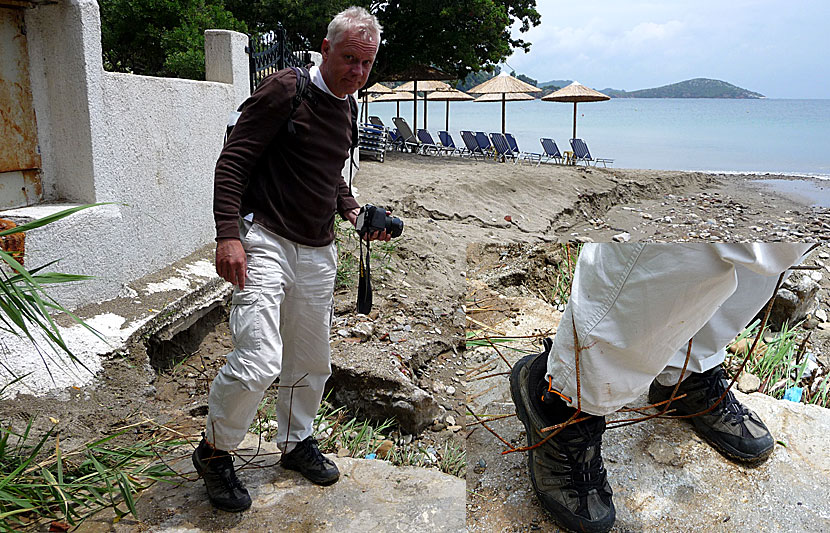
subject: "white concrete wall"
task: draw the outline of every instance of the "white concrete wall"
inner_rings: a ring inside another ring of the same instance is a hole
[[[26,17],[32,75],[32,86],[42,158],[45,199],[60,205],[25,208],[3,213],[6,217],[37,218],[73,204],[114,201],[114,205],[87,210],[27,234],[27,266],[36,266],[60,258],[54,270],[96,276],[92,281],[52,288],[50,293],[69,308],[116,297],[126,283],[157,270],[211,242],[215,234],[212,216],[213,171],[222,143],[228,116],[248,95],[247,36],[223,30],[210,31],[206,37],[207,71],[221,74],[221,81],[198,81],[105,72],[102,65],[99,9],[95,0],[68,0],[55,4],[40,5],[28,11]]]
[[[95,0],[69,0],[58,3],[38,5],[25,11],[33,100],[38,128],[38,135],[43,167],[42,179],[45,201],[61,199],[72,201],[90,202],[95,200],[95,172],[93,166],[93,131],[97,125],[91,118],[100,114],[102,105],[101,82],[103,75],[99,10]]]

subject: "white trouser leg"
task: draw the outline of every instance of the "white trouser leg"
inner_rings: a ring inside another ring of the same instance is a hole
[[[330,355],[328,337],[336,262],[334,245],[318,248],[305,247],[271,233],[260,226],[243,223],[242,242],[247,254],[248,268],[245,290],[234,290],[229,324],[234,342],[234,350],[227,355],[227,362],[220,370],[211,386],[206,434],[206,439],[217,448],[227,450],[236,448],[243,439],[267,388],[282,374],[281,385],[291,384],[308,372],[308,387],[298,387],[293,392],[291,434],[308,436],[321,397],[323,385],[329,374],[320,371],[320,359],[324,359],[327,370]],[[280,388],[277,412],[278,424],[278,442],[284,443],[288,411],[280,406],[290,395],[290,390]],[[298,330],[304,346],[302,352],[292,348],[298,337]]]
[[[325,384],[331,374],[329,335],[333,309],[333,290],[336,274],[336,249],[334,244],[328,247],[318,248],[300,247],[294,286],[287,294],[282,307],[281,328],[284,346],[283,351],[283,364],[277,408],[278,430],[276,441],[283,451],[289,451],[297,444],[312,434],[312,425],[321,401]],[[296,384],[293,390],[287,387]]]
[[[570,299],[557,332],[548,362],[548,371],[553,387],[573,399],[572,405],[576,406],[576,382],[573,323],[582,347],[580,354],[581,408],[590,414],[601,415],[611,413],[640,396],[670,363],[679,371],[677,356],[682,352],[681,367],[689,339],[696,335],[725,304],[723,311],[701,334],[702,349],[693,351],[689,369],[713,367],[719,351],[746,324],[770,296],[778,274],[798,262],[810,244],[780,243],[746,245],[697,243],[675,244],[639,244],[586,244],[578,260]],[[732,302],[726,303],[745,279],[751,282],[764,277],[772,277],[762,286],[750,286]],[[742,311],[743,317],[730,315],[739,307],[748,305],[754,309]]]

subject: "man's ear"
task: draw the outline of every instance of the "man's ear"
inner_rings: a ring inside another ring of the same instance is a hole
[[[324,61],[329,54],[331,50],[331,45],[330,41],[326,38],[324,38],[324,39],[321,46],[321,54],[323,58]]]

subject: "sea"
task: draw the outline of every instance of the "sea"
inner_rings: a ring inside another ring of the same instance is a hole
[[[585,140],[593,157],[614,158],[614,167],[627,168],[809,176],[830,181],[830,99],[748,99],[612,99],[608,101],[577,104],[577,137]],[[573,104],[537,100],[506,102],[506,131],[513,133],[522,151],[542,152],[540,137],[553,137],[561,151],[568,150],[573,127]],[[449,129],[457,145],[461,144],[459,131],[463,129],[490,132],[501,131],[501,102],[451,102],[449,109]],[[437,131],[446,129],[446,102],[428,102],[427,127],[437,141]],[[396,102],[369,103],[369,114],[379,116],[387,126],[393,126],[391,119],[396,115]],[[400,102],[400,113],[412,126],[413,102]],[[423,100],[418,101],[418,127],[423,128]]]

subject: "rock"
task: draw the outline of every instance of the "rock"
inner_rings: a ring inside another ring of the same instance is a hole
[[[204,485],[201,481],[181,484],[157,483],[142,493],[136,503],[140,524],[131,516],[115,521],[112,511],[99,513],[83,522],[84,531],[110,531],[114,533],[126,533],[142,530],[162,533],[212,531],[304,531],[327,532],[388,531],[444,531],[453,532],[465,530],[465,480],[430,468],[396,467],[386,461],[368,460],[344,457],[334,459],[341,473],[339,482],[323,490],[307,481],[297,472],[284,469],[277,465],[278,450],[274,443],[263,442],[257,461],[261,467],[243,470],[239,475],[249,490],[253,501],[252,510],[244,513],[216,512],[206,497]],[[246,458],[253,457],[258,445],[255,435],[248,434],[239,450]],[[189,460],[180,463],[172,462],[175,468],[189,478],[196,478]],[[181,455],[189,455],[191,448],[184,446],[177,451]]]
[[[439,381],[435,381],[432,386],[432,388],[433,392],[438,393],[442,392],[445,390],[445,386]]]
[[[462,429],[462,426],[458,425],[450,425],[452,426],[448,426],[447,429],[455,433]]]
[[[783,285],[776,294],[769,321],[770,327],[778,332],[786,321],[791,325],[805,318],[810,310],[816,308],[816,296],[819,289],[819,284],[807,275],[795,280],[795,276],[791,276]],[[763,309],[758,316],[763,317]]]
[[[452,426],[455,425],[455,418],[451,415],[449,415],[445,417],[445,421],[448,426]]]
[[[750,393],[758,391],[760,387],[761,383],[760,379],[756,375],[747,372],[743,372],[740,376],[737,382],[737,386],[739,391],[746,393]]]
[[[374,333],[374,327],[372,323],[368,322],[362,322],[351,329],[351,335],[358,338],[364,342],[371,338]]]
[[[394,441],[389,440],[382,441],[377,450],[377,456],[383,459],[387,457],[390,452],[394,449]]]
[[[407,336],[406,333],[407,332],[394,330],[389,333],[389,338],[391,342],[396,343],[404,342]]]
[[[823,309],[818,309],[815,313],[815,318],[822,322],[826,322],[828,321],[828,317],[826,311]]]
[[[347,457],[351,455],[351,453],[349,449],[342,447],[338,449],[337,453],[337,457],[341,458],[343,457]]]
[[[447,395],[454,395],[456,391],[456,388],[452,386],[447,386],[445,391]]]
[[[615,242],[627,242],[629,241],[631,237],[630,233],[626,232],[622,232],[613,236],[612,239]]]
[[[346,337],[350,336],[350,332],[348,330],[344,329],[339,329],[337,332],[338,335],[342,337]]]
[[[337,358],[332,359],[332,376],[327,382],[336,402],[347,405],[349,409],[375,420],[381,421],[394,417],[403,431],[407,433],[418,433],[428,426],[440,413],[440,407],[433,397],[415,385],[401,373],[378,372],[377,368],[355,368],[343,363]]]
[[[446,428],[447,424],[439,420],[436,420],[430,427],[430,429],[434,432],[439,432]]]

